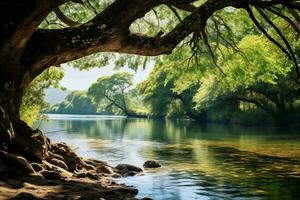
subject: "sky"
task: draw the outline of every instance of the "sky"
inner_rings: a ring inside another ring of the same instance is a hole
[[[88,70],[81,71],[77,69],[75,69],[65,64],[61,66],[64,69],[65,73],[64,77],[60,82],[62,86],[67,88],[67,89],[72,91],[75,90],[85,90],[101,76],[106,76],[111,75],[118,72],[114,70],[112,66],[108,66],[99,68],[92,68]],[[141,69],[141,68],[136,72],[126,67],[122,68],[117,71],[123,71],[130,72],[134,74],[134,81],[133,79],[134,85],[135,85],[145,80],[153,68],[153,63],[150,62],[146,67],[145,70]]]

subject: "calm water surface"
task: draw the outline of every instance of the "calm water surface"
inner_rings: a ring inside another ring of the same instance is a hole
[[[119,182],[136,187],[139,191],[138,197],[148,196],[157,199],[188,199],[272,199],[285,200],[300,199],[300,132],[271,129],[244,128],[236,126],[229,126],[213,125],[201,126],[189,121],[172,121],[141,119],[130,119],[108,116],[49,115],[49,121],[43,121],[39,126],[54,141],[63,141],[76,148],[78,153],[82,156],[105,160],[114,165],[121,163],[130,163],[141,167],[144,161],[150,159],[159,160],[163,167],[155,170],[145,170],[144,176],[139,176],[115,179]]]

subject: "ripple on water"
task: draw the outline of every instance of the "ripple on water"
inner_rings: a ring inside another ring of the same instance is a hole
[[[202,127],[188,123],[134,119],[88,118],[88,120],[72,116],[70,121],[67,117],[47,121],[40,128],[50,131],[67,129],[71,131],[49,134],[50,138],[56,141],[64,141],[76,148],[80,155],[108,161],[113,165],[119,163],[128,163],[141,166],[146,159],[157,159],[164,167],[157,169],[147,169],[144,176],[140,176],[117,179],[118,182],[124,182],[129,185],[133,185],[139,189],[139,197],[149,196],[155,199],[187,200],[194,199],[223,199],[283,199],[287,200],[298,199],[300,195],[300,135],[296,134],[269,132],[265,130],[258,130],[210,125]]]

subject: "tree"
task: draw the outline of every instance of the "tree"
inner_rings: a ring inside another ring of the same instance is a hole
[[[186,48],[180,50],[176,50],[171,56],[164,57],[157,61],[153,70],[147,79],[138,86],[138,88],[143,95],[143,100],[150,108],[150,113],[152,116],[163,117],[178,117],[178,115],[184,115],[199,122],[206,122],[205,112],[204,110],[200,111],[195,110],[195,102],[193,102],[193,97],[200,86],[200,82],[201,74],[212,64],[208,58],[203,55],[198,63],[193,60],[186,62],[187,59],[192,53]]]
[[[180,42],[186,43],[186,37],[195,52],[201,50],[203,46],[199,45],[198,41],[202,39],[209,48],[206,30],[209,19],[220,10],[230,7],[246,10],[252,20],[259,30],[294,62],[296,69],[298,69],[297,61],[294,53],[280,30],[269,18],[269,14],[283,18],[293,27],[298,35],[299,26],[293,21],[298,20],[299,0],[273,0],[269,1],[259,0],[211,0],[205,1],[187,0],[183,1],[173,0],[121,0],[109,1],[53,0],[30,0],[26,1],[12,0],[4,0],[0,4],[0,104],[12,124],[15,137],[7,143],[9,151],[19,151],[22,155],[40,160],[45,158],[50,147],[47,139],[40,133],[34,131],[20,120],[20,109],[22,99],[31,82],[39,75],[51,66],[56,66],[94,53],[105,52],[113,52],[152,56],[170,53]],[[138,25],[133,25],[151,13],[164,22],[163,30],[157,29],[158,32],[144,30],[137,33]],[[267,33],[269,26],[276,30],[278,37],[274,38]],[[226,29],[222,19],[215,20],[221,32]],[[10,123],[4,123],[0,131],[6,134],[11,127],[6,127]],[[261,17],[259,21],[252,10],[257,10]],[[225,9],[228,14],[232,13],[235,9]],[[59,19],[62,23],[58,23],[52,18]],[[173,17],[169,17],[170,12]]]
[[[104,76],[99,78],[96,83],[94,83],[89,87],[88,91],[88,95],[92,97],[96,103],[102,104],[105,103],[105,108],[113,106],[119,109],[126,115],[131,115],[132,113],[128,107],[128,95],[126,94],[127,90],[132,84],[133,75],[129,73],[125,72],[121,72],[108,76]]]
[[[46,112],[50,113],[67,114],[97,114],[97,104],[95,104],[89,96],[87,96],[86,92],[80,91],[74,91],[67,95],[64,101],[60,103],[54,105]]]
[[[239,49],[247,55],[246,59],[243,54],[236,54],[232,55],[225,52],[220,62],[227,76],[220,76],[220,74],[210,74],[204,77],[202,81],[202,86],[194,97],[194,101],[197,102],[198,108],[210,108],[214,106],[230,102],[235,105],[236,110],[239,110],[239,102],[242,102],[254,105],[255,109],[260,109],[270,116],[275,122],[282,125],[292,121],[291,117],[293,113],[295,102],[299,97],[299,86],[293,78],[293,71],[290,63],[272,46],[263,38],[256,35],[248,35],[243,38],[238,45]],[[293,42],[296,49],[298,46],[297,42]]]
[[[51,87],[64,89],[59,85],[59,81],[62,79],[64,74],[63,71],[55,68],[49,68],[33,81],[30,85],[24,96],[21,104],[20,115],[21,119],[31,125],[36,121],[38,117],[40,117],[42,113],[48,106],[47,102],[44,101],[44,93],[47,88]]]

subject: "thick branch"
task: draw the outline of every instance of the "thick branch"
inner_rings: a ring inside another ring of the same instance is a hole
[[[107,52],[105,51],[124,53],[153,56],[163,54],[170,53],[176,46],[179,43],[192,32],[204,26],[208,18],[216,11],[228,6],[242,7],[245,2],[238,0],[226,0],[221,2],[217,0],[213,1],[208,1],[187,17],[170,32],[162,37],[149,37],[144,35],[129,33],[128,29],[132,22],[138,18],[143,16],[147,12],[161,3],[160,1],[144,0],[143,1],[137,0],[133,1],[121,0],[117,0],[101,13],[92,20],[78,27],[73,27],[56,30],[41,30],[37,31],[30,42],[28,50],[28,54],[23,57],[30,57],[34,60],[27,60],[29,66],[39,61],[38,66],[43,66],[48,62],[51,57],[53,64],[58,64],[82,57],[97,52]],[[39,49],[35,52],[32,52],[32,49]]]
[[[48,65],[56,65],[98,52],[115,52],[151,56],[170,53],[182,40],[192,33],[198,34],[205,26],[207,19],[217,11],[226,7],[231,6],[237,8],[247,8],[249,4],[261,7],[272,6],[278,4],[282,4],[286,0],[274,0],[263,4],[259,1],[237,0],[213,0],[207,1],[201,5],[188,16],[171,31],[164,35],[160,35],[152,37],[145,35],[129,32],[129,26],[137,19],[142,17],[153,8],[161,4],[171,5],[179,1],[157,0],[117,0],[90,21],[79,26],[55,30],[38,30],[33,36],[28,45],[27,51],[24,55],[28,66],[33,66],[31,74],[39,74]],[[188,4],[194,1],[183,1]]]
[[[10,0],[12,1],[7,1],[1,4],[0,11],[1,24],[0,27],[0,53],[1,51],[0,59],[0,63],[2,59],[10,60],[14,59],[15,61],[21,53],[27,42],[30,38],[37,28],[50,12],[56,7],[67,0],[55,0],[51,1],[45,0],[32,0],[24,1]]]

